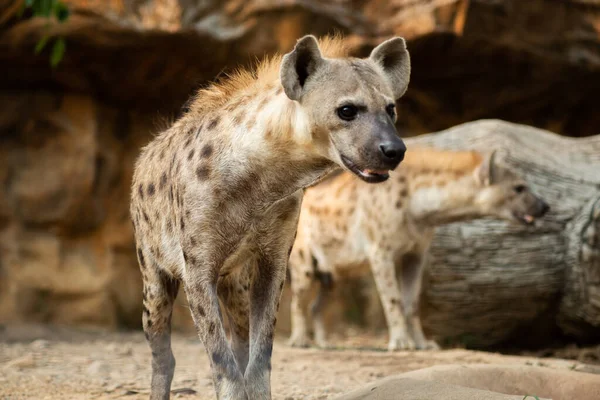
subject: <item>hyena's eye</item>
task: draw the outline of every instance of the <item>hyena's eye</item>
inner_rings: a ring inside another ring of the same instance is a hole
[[[525,185],[519,184],[521,185],[517,185],[512,189],[517,193],[522,193],[527,190],[527,187]]]
[[[388,115],[389,115],[392,120],[395,118],[395,104],[394,104],[391,103],[386,106],[386,111]]]
[[[338,108],[337,111],[338,116],[342,119],[348,121],[355,119],[358,113],[358,109],[356,106],[352,105],[345,105]]]

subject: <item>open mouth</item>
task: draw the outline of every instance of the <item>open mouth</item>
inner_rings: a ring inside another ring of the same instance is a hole
[[[521,214],[513,213],[513,216],[520,222],[525,225],[531,226],[535,224],[536,219],[534,216],[527,214]]]
[[[389,177],[389,170],[365,169],[361,169],[344,155],[340,155],[343,163],[347,168],[360,178],[366,182],[371,183],[377,183],[386,181]]]

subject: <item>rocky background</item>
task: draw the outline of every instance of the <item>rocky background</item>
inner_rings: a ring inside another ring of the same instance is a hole
[[[278,51],[288,51],[298,37],[308,33],[320,35],[337,31],[346,35],[355,55],[366,55],[375,44],[394,34],[407,38],[414,70],[407,95],[400,102],[398,127],[406,137],[442,129],[480,118],[497,118],[539,127],[567,136],[580,137],[600,134],[597,94],[600,90],[600,0],[228,0],[68,0],[72,13],[66,24],[56,24],[29,15],[17,16],[22,1],[0,0],[0,322],[28,321],[138,329],[141,315],[141,283],[135,258],[128,209],[128,195],[133,163],[140,147],[178,115],[190,94],[208,81],[239,65],[248,65],[258,57]],[[36,55],[33,50],[43,35],[66,38],[67,47],[63,61],[55,68],[50,67],[46,51]],[[343,309],[338,304],[332,309],[366,325],[382,327],[381,313],[368,312],[361,317],[362,305],[356,300]],[[190,327],[184,296],[179,299],[174,323],[182,330]],[[289,326],[284,305],[278,327],[285,332]]]

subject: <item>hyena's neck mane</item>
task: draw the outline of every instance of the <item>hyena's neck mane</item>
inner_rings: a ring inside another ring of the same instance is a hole
[[[195,114],[204,114],[216,111],[241,97],[256,97],[267,91],[280,88],[279,72],[283,56],[279,54],[272,57],[268,57],[247,68],[239,68],[203,89],[199,90],[190,104],[189,112]],[[325,58],[337,58],[348,57],[349,52],[341,36],[327,36],[319,39],[319,48]]]

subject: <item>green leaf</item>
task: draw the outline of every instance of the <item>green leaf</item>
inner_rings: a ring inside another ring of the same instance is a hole
[[[60,38],[55,41],[55,42],[53,46],[50,61],[52,67],[56,67],[61,61],[64,55],[66,48],[66,43],[64,39],[65,38]]]
[[[59,1],[55,3],[54,8],[54,15],[55,15],[59,22],[63,22],[67,20],[70,14],[70,12],[67,6],[67,5],[60,1]]]
[[[39,54],[44,48],[48,42],[49,41],[49,37],[48,35],[44,35],[38,42],[36,45],[34,52],[35,54]]]

